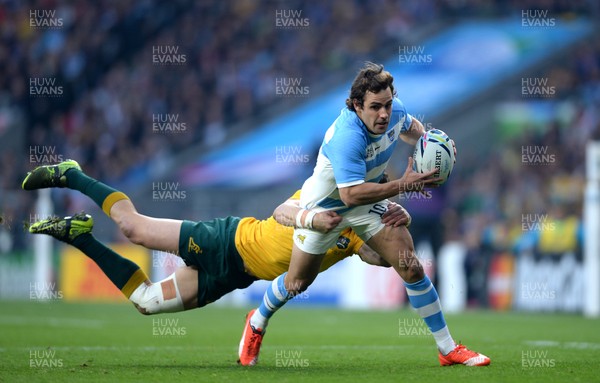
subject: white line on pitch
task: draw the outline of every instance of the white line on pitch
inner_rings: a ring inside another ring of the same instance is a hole
[[[560,347],[572,349],[600,349],[600,343],[582,342],[572,342],[574,341],[566,342],[562,342],[550,340],[532,340],[522,342],[530,346],[543,347]]]
[[[214,345],[206,346],[139,346],[135,347],[127,346],[64,346],[49,347],[53,350],[62,351],[117,351],[121,350],[140,351],[154,351],[167,350],[174,351],[197,350],[216,350],[221,349],[226,350],[233,349],[237,349],[237,346],[233,345],[218,346]],[[408,346],[400,345],[309,345],[295,346],[287,345],[267,345],[262,349],[275,349],[289,348],[300,349],[337,349],[344,350],[348,349],[371,350],[392,350],[399,349],[414,348],[415,345]],[[35,349],[48,349],[47,345],[42,346],[19,347],[11,348],[0,348],[0,352],[5,352],[9,350],[27,351]]]
[[[103,327],[104,323],[103,321],[91,319],[66,318],[52,317],[36,317],[14,316],[0,316],[0,324],[20,325],[23,326],[29,326],[33,324],[38,325],[46,325],[54,327],[72,327],[95,328]]]

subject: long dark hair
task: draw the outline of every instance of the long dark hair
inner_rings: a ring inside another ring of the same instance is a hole
[[[389,87],[394,97],[395,93],[393,83],[393,76],[387,71],[385,71],[383,65],[370,62],[366,62],[364,66],[359,71],[351,86],[349,98],[346,99],[346,105],[349,110],[355,111],[354,102],[355,99],[362,107],[364,103],[364,98],[367,91],[374,93],[376,93]]]

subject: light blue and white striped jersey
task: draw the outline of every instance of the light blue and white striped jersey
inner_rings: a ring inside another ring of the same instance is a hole
[[[400,134],[408,130],[412,121],[403,104],[398,98],[393,98],[392,113],[388,129],[384,134],[376,135],[369,132],[365,125],[355,112],[345,108],[327,131],[319,152],[316,165],[312,176],[306,180],[302,188],[301,199],[301,205],[308,209],[317,206],[340,212],[348,210],[339,197],[339,188],[352,186],[367,182],[378,182],[381,178],[398,140]]]

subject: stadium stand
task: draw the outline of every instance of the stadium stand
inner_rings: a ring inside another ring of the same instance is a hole
[[[36,196],[17,190],[24,173],[37,163],[22,161],[33,147],[53,147],[62,158],[77,158],[89,174],[110,183],[121,183],[139,168],[159,169],[169,158],[196,143],[209,150],[231,140],[238,132],[230,129],[242,123],[247,131],[264,110],[286,111],[303,101],[275,96],[272,78],[299,75],[318,92],[317,84],[327,77],[339,82],[340,72],[348,77],[350,63],[383,59],[391,54],[372,47],[398,46],[408,31],[426,27],[445,28],[464,18],[500,18],[518,15],[524,9],[543,8],[564,19],[585,15],[598,15],[598,6],[585,0],[548,2],[534,0],[505,2],[424,0],[399,9],[395,1],[348,1],[319,4],[297,1],[285,5],[300,10],[310,23],[310,33],[276,27],[276,5],[265,7],[251,1],[222,2],[98,1],[85,6],[52,1],[35,0],[26,2],[9,1],[0,3],[0,135],[2,139],[0,159],[0,256],[24,254],[31,246],[23,227]],[[472,272],[471,291],[477,291],[486,278],[476,278],[490,266],[483,251],[498,252],[522,245],[522,211],[581,219],[584,144],[591,139],[600,139],[600,45],[597,31],[593,40],[576,48],[573,55],[544,68],[539,76],[551,79],[557,90],[555,102],[570,106],[569,115],[546,122],[540,127],[506,139],[508,150],[499,147],[469,171],[456,171],[446,193],[448,210],[441,217],[446,226],[446,238],[461,238],[469,247],[468,266]],[[520,149],[527,146],[551,147],[559,160],[552,166],[521,166]],[[164,113],[178,114],[191,132],[187,135],[153,133],[152,115]],[[29,78],[51,77],[64,87],[64,97],[36,99],[29,94]],[[54,9],[64,23],[61,28],[37,29],[30,27],[30,9]],[[151,59],[155,46],[175,46],[186,58],[185,65],[160,66]],[[81,205],[59,193],[56,204],[61,212]],[[471,295],[473,304],[487,304],[486,297]],[[531,190],[548,190],[541,195]]]

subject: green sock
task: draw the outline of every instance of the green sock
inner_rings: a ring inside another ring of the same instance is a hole
[[[114,203],[123,199],[129,199],[125,194],[87,175],[81,171],[74,169],[70,169],[65,174],[67,181],[67,187],[81,192],[92,199],[109,217],[110,215],[110,210]]]
[[[135,289],[148,278],[144,271],[140,269],[138,265],[131,261],[122,257],[99,241],[91,233],[85,233],[80,235],[73,240],[72,245],[80,250],[95,262],[116,287],[119,288],[124,295],[129,298]]]

